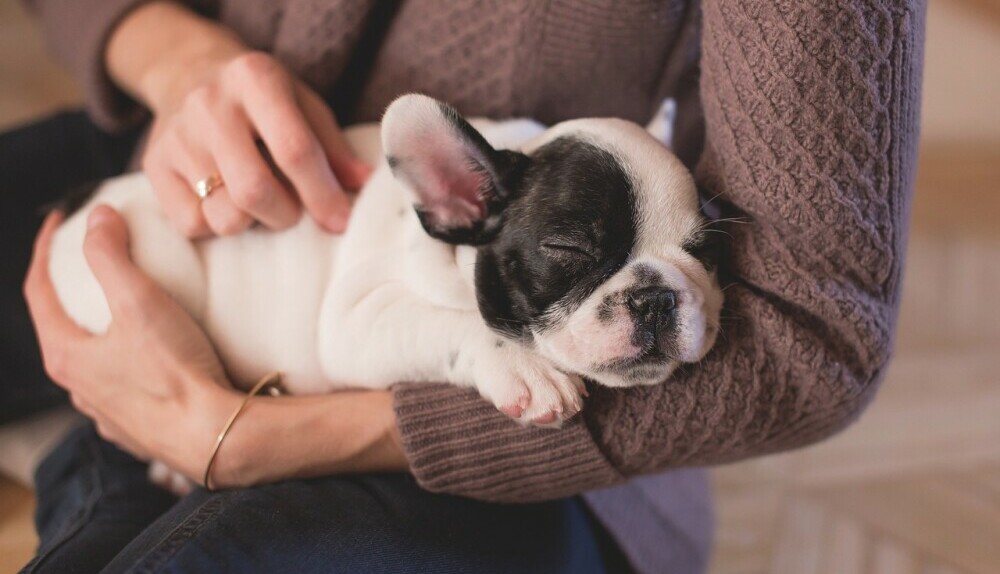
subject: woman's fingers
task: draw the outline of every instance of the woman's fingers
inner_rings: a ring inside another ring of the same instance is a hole
[[[232,198],[227,184],[224,179],[222,184],[211,192],[209,196],[201,200],[201,210],[213,233],[220,236],[235,235],[247,229],[253,222],[253,218],[238,207]]]
[[[292,81],[274,60],[264,55],[248,55],[241,60],[241,66],[232,71],[245,86],[244,101],[247,114],[279,168],[294,187],[306,209],[320,224],[330,231],[339,232],[345,230],[350,211],[350,202],[332,170],[323,148],[302,112]]]
[[[225,200],[232,203],[234,208],[272,229],[282,229],[292,226],[298,221],[300,214],[298,202],[277,178],[262,156],[254,140],[253,131],[248,119],[237,110],[219,111],[217,119],[219,125],[212,143],[214,157],[225,185],[225,193],[213,199],[214,193],[205,200],[206,216],[209,209],[214,209],[212,202],[221,203]]]
[[[182,174],[175,158],[181,152],[172,150],[182,144],[169,135],[161,135],[159,141],[152,142],[143,159],[143,168],[168,219],[180,233],[189,238],[202,237],[211,234],[211,230],[204,216],[200,200],[194,192],[192,184],[187,181],[186,175]],[[165,139],[170,140],[170,149],[168,149]]]
[[[98,413],[95,415],[86,415],[94,421],[96,430],[98,434],[102,439],[115,445],[129,452],[134,456],[141,461],[148,461],[150,458],[147,450],[138,442],[132,439],[130,435],[108,417]]]
[[[134,405],[121,405],[115,399],[118,394],[108,389],[103,389],[104,393],[94,398],[97,403],[75,391],[70,392],[70,402],[76,410],[94,422],[95,429],[101,438],[126,450],[141,460],[149,460],[148,451],[141,444],[134,440],[114,421],[114,416],[122,414],[116,410],[129,408]]]
[[[188,92],[180,109],[171,116],[158,118],[144,166],[169,219],[189,238],[214,233],[222,236],[243,231],[255,220],[273,229],[284,229],[298,222],[302,205],[325,229],[336,232],[345,230],[352,203],[343,188],[359,189],[371,173],[371,167],[359,160],[350,148],[327,105],[316,94],[298,82],[273,58],[263,53],[248,53],[233,59],[217,76]],[[205,198],[199,198],[193,189],[197,181],[217,175],[223,182]]]
[[[162,290],[144,273],[133,263],[129,250],[130,243],[127,225],[120,215],[108,206],[99,205],[88,216],[88,228],[84,243],[84,253],[88,263],[103,291],[115,320],[120,319],[123,314],[139,310],[153,310],[157,307],[152,301],[162,295]]]
[[[200,100],[196,107],[200,112],[186,115],[184,122],[165,138],[164,147],[169,160],[188,182],[187,191],[188,198],[194,201],[208,227],[217,235],[234,235],[247,229],[253,222],[253,216],[234,204],[225,174],[220,173],[218,163],[210,148],[219,146],[210,142],[218,139],[227,128],[220,125],[221,106]],[[199,197],[195,191],[195,186],[200,180],[221,176],[223,181],[204,198]]]
[[[47,217],[36,239],[32,259],[24,286],[24,294],[34,323],[46,370],[54,380],[64,385],[71,374],[67,366],[72,362],[72,353],[82,347],[92,336],[73,322],[64,311],[49,277],[49,254],[54,233],[63,220],[61,214],[53,213]]]
[[[357,157],[343,133],[332,112],[325,102],[313,92],[302,85],[296,85],[296,94],[306,118],[313,128],[337,179],[344,188],[356,190],[361,188],[373,171],[372,167]]]
[[[93,421],[98,435],[104,440],[120,446],[139,458],[144,458],[140,455],[145,452],[137,443],[128,439],[128,435],[124,432],[106,416],[104,411],[108,411],[121,406],[114,404],[102,404],[103,409],[96,408],[93,402],[78,392],[70,392],[70,399],[73,406],[77,411]],[[98,401],[105,402],[115,394],[111,393],[104,397],[99,397]]]

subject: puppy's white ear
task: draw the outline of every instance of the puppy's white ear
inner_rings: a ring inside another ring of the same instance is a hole
[[[418,214],[425,229],[431,236],[451,243],[482,244],[493,238],[500,224],[499,213],[511,198],[513,183],[510,173],[523,166],[527,159],[524,155],[495,150],[454,108],[423,95],[411,94],[400,97],[389,106],[382,120],[382,142],[387,161],[397,179],[410,188],[416,196]]]
[[[672,141],[676,115],[676,101],[672,98],[667,98],[661,104],[647,126],[647,131],[655,138],[667,147],[672,149]]]

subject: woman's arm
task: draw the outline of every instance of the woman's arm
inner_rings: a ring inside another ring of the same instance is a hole
[[[626,476],[679,466],[721,463],[804,445],[826,438],[854,420],[872,397],[890,359],[918,134],[924,6],[916,1],[871,5],[867,2],[821,3],[733,2],[704,4],[701,92],[707,127],[705,152],[695,176],[709,198],[718,195],[726,215],[743,217],[750,223],[729,225],[731,251],[724,269],[729,277],[723,334],[709,357],[663,385],[622,390],[594,389],[582,416],[559,430],[521,428],[505,421],[471,392],[439,386],[402,384],[394,393],[402,438],[413,473],[427,489],[493,500],[522,501],[558,497],[610,484]]]
[[[326,395],[270,398],[251,401],[223,442],[212,471],[212,485],[223,488],[268,483],[291,478],[301,478],[348,473],[403,471],[409,468],[402,450],[393,410],[391,393],[383,391],[345,391]]]
[[[40,24],[53,53],[70,71],[81,86],[88,111],[98,125],[109,131],[119,131],[135,125],[148,116],[147,111],[113,82],[106,67],[105,56],[109,39],[119,23],[138,8],[150,4],[154,0],[23,0]],[[186,2],[175,2],[210,12],[216,10],[217,0],[190,0]]]

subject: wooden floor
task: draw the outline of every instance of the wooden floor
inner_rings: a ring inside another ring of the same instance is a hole
[[[907,266],[896,358],[880,395],[859,423],[825,444],[800,451],[713,470],[718,519],[717,546],[711,571],[718,574],[1000,573],[1000,300],[1000,149],[925,149],[922,155]],[[14,0],[0,0],[0,129],[77,98],[67,78],[43,59],[41,44]],[[0,574],[17,571],[32,555],[35,539],[31,523],[33,503],[30,493],[0,478]]]

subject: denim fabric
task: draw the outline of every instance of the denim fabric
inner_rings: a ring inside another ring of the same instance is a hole
[[[209,493],[200,489],[178,501],[150,484],[145,475],[145,465],[101,440],[90,425],[73,432],[43,463],[36,476],[38,499],[37,526],[41,539],[39,555],[23,569],[24,573],[154,572],[319,573],[437,572],[598,573],[606,571],[599,547],[600,528],[589,518],[582,502],[577,498],[532,505],[499,505],[422,491],[408,474],[365,475],[294,481],[248,489]]]
[[[35,478],[37,498],[36,523],[40,544],[36,557],[24,568],[23,572],[81,573],[97,572],[149,524],[175,504],[177,498],[151,484],[146,477],[146,466],[98,437],[92,426],[87,425],[71,433],[40,465]]]

